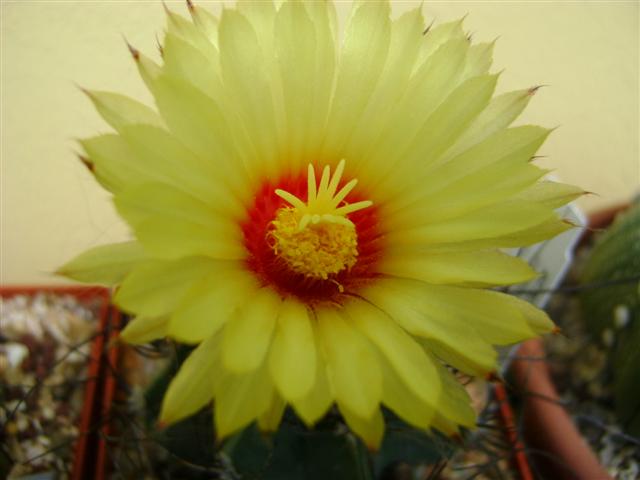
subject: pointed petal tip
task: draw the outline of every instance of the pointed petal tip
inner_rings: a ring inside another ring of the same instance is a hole
[[[130,43],[129,42],[125,36],[123,34],[123,39],[131,55],[135,61],[138,61],[140,57],[140,53],[138,49],[137,49]]]
[[[427,35],[433,27],[435,22],[435,19],[433,19],[430,24],[426,27],[422,34],[423,34],[423,36]]]
[[[527,94],[530,96],[532,96],[536,94],[538,90],[544,87],[548,87],[551,85],[545,84],[540,84],[532,87],[527,90]]]
[[[89,97],[91,99],[93,98],[92,93],[90,90],[84,87],[79,84],[74,82],[74,84],[76,87],[78,89],[83,93]]]
[[[548,158],[548,155],[535,155],[531,157],[530,156],[529,162],[533,162],[537,160],[542,159]]]
[[[156,46],[158,50],[161,57],[164,57],[164,49],[162,43],[159,38],[157,34],[155,36],[156,42]]]
[[[192,0],[186,0],[186,5],[190,12],[193,12],[195,8],[195,6]]]
[[[91,162],[89,158],[81,154],[78,153],[76,154],[78,158],[91,173],[95,173],[95,163]]]
[[[267,439],[277,431],[280,425],[272,425],[266,426],[262,424],[258,420],[257,424],[260,435],[264,438]],[[313,427],[309,427],[307,428],[311,428]],[[305,425],[306,427],[306,422]]]
[[[369,453],[373,454],[377,454],[379,452],[380,448],[380,444],[381,442],[376,443],[368,442],[365,441],[364,443]]]

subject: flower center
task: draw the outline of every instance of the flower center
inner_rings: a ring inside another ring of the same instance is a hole
[[[272,222],[273,228],[268,234],[271,239],[271,244],[276,256],[284,260],[292,271],[313,278],[328,279],[329,275],[336,274],[345,269],[349,269],[355,265],[358,253],[357,246],[357,237],[354,225],[326,222],[315,224],[311,224],[300,230],[299,214],[294,209],[286,207],[278,210],[276,219]]]
[[[292,295],[311,304],[319,302],[340,302],[340,296],[346,292],[355,292],[377,276],[376,269],[386,245],[384,236],[380,230],[379,211],[361,192],[355,190],[356,180],[347,181],[341,178],[345,162],[339,162],[332,177],[330,167],[325,167],[318,183],[312,166],[305,172],[293,172],[273,181],[266,181],[255,191],[253,204],[248,207],[246,220],[241,224],[245,245],[248,251],[247,266],[263,284],[272,286],[283,296]]]
[[[357,180],[353,179],[338,190],[345,164],[343,159],[338,165],[332,177],[329,166],[325,167],[318,186],[313,166],[309,164],[307,180],[307,202],[284,190],[276,189],[274,193],[291,205],[279,208],[267,234],[267,239],[277,257],[283,260],[292,271],[308,278],[327,280],[330,276],[352,268],[356,263],[358,255],[358,243],[355,225],[347,218],[348,214],[372,206],[372,201],[361,201],[347,205],[344,200],[357,184]]]

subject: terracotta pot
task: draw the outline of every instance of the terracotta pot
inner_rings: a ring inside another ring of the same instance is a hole
[[[545,350],[541,339],[533,339],[522,344],[518,351],[518,356],[514,359],[511,369],[516,385],[523,394],[522,412],[524,419],[524,435],[529,451],[529,456],[549,479],[592,480],[609,479],[611,478],[600,464],[590,447],[578,431],[566,409],[562,406],[545,361]]]

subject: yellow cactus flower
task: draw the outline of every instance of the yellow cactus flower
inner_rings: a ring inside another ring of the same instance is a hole
[[[62,268],[61,273],[78,280],[119,285],[114,302],[136,317],[121,334],[124,340],[138,344],[165,337],[197,346],[172,381],[164,400],[160,421],[171,424],[214,402],[217,435],[221,439],[255,421],[264,430],[275,430],[287,405],[310,427],[335,403],[350,428],[374,449],[383,437],[382,404],[415,427],[455,434],[461,426],[473,428],[475,416],[464,388],[452,377],[451,368],[478,377],[496,371],[496,345],[512,344],[555,328],[546,314],[525,302],[490,288],[528,281],[536,275],[526,262],[503,253],[502,248],[533,244],[570,228],[553,210],[583,193],[575,187],[540,180],[546,172],[529,162],[550,131],[531,125],[509,127],[530,100],[535,88],[493,96],[498,75],[489,73],[493,44],[472,44],[459,20],[426,30],[420,6],[392,21],[388,1],[356,2],[342,36],[332,2],[313,0],[284,1],[279,7],[265,0],[240,2],[217,17],[190,3],[192,22],[169,11],[161,66],[131,47],[140,74],[156,100],[156,110],[116,93],[87,92],[99,112],[116,132],[80,141],[95,177],[113,196],[118,211],[131,227],[135,241],[92,248]]]

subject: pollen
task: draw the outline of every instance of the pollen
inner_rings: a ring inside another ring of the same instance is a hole
[[[267,240],[277,257],[286,263],[287,267],[294,272],[309,278],[327,280],[344,270],[349,270],[356,264],[358,253],[358,240],[355,225],[348,218],[349,214],[371,206],[372,202],[367,200],[349,204],[345,200],[357,183],[356,179],[351,180],[338,190],[345,164],[343,159],[337,166],[332,177],[329,166],[325,167],[319,183],[317,185],[314,167],[309,164],[307,182],[307,203],[290,193],[279,189],[275,190],[276,194],[291,205],[278,208],[267,235]]]

